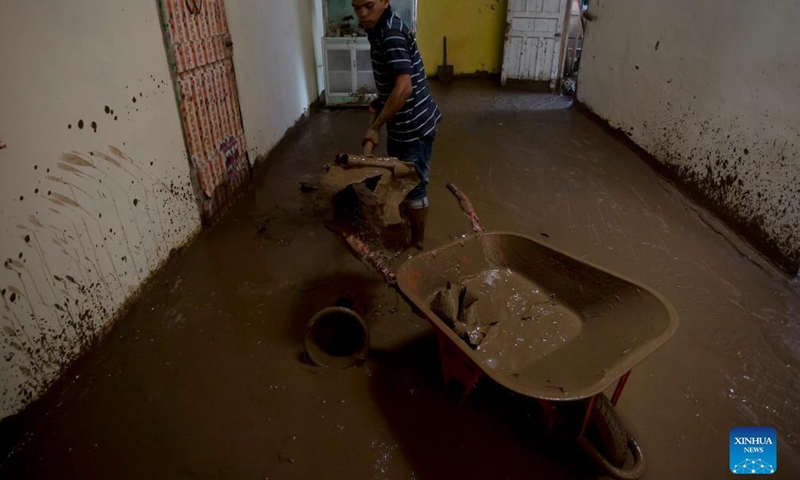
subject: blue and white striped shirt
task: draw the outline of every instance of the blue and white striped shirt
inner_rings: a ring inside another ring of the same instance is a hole
[[[435,132],[442,115],[431,95],[423,63],[418,49],[416,40],[406,24],[389,7],[373,29],[367,31],[371,47],[371,54],[374,77],[379,96],[371,105],[379,111],[384,107],[395,85],[396,76],[410,74],[414,91],[405,104],[386,125],[389,139],[400,142],[413,142]]]

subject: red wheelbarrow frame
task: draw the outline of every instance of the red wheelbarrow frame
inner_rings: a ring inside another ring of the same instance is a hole
[[[462,398],[466,397],[483,377],[490,376],[453,341],[425,312],[419,312],[436,327],[440,356],[440,364],[445,384],[455,380],[464,386]],[[576,398],[588,398],[577,433],[572,438],[596,464],[613,477],[624,480],[640,478],[644,471],[645,464],[641,449],[633,438],[627,433],[627,445],[633,456],[633,465],[626,468],[614,465],[599,452],[586,436],[598,398],[605,395],[600,391],[589,396]],[[397,275],[387,259],[356,235],[328,223],[328,228],[341,235],[355,256],[375,269],[390,286],[394,287],[409,304],[415,305],[414,301],[398,286]],[[558,408],[559,400],[527,395],[536,400],[543,410],[547,430],[552,433],[567,420]],[[446,186],[455,196],[461,209],[470,221],[473,232],[477,235],[483,235],[485,231],[469,199],[451,183]],[[616,407],[632,370],[626,368],[618,379],[610,403]],[[670,316],[675,318],[667,339],[677,326],[677,318],[669,305]],[[609,401],[603,397],[602,402]]]

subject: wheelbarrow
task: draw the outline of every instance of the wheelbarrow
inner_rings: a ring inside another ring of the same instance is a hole
[[[570,438],[605,473],[617,479],[638,479],[644,472],[646,462],[638,443],[622,425],[614,409],[634,366],[673,336],[679,322],[675,310],[665,298],[643,285],[531,238],[513,233],[485,231],[469,199],[452,184],[447,185],[472,224],[473,233],[449,244],[415,255],[394,271],[388,260],[352,233],[328,225],[343,237],[355,256],[372,267],[437,329],[442,374],[446,383],[461,384],[465,396],[485,377],[512,391],[534,399],[542,408],[545,429],[554,436]],[[457,291],[457,305],[449,315],[431,305],[447,291]],[[470,317],[473,309],[490,320],[473,324],[473,332],[455,317]],[[603,392],[616,383],[610,400]]]

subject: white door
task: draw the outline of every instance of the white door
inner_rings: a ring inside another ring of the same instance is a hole
[[[549,81],[553,89],[559,76],[563,29],[568,0],[509,0],[507,18],[506,36],[501,80],[503,84],[509,79],[541,81]]]

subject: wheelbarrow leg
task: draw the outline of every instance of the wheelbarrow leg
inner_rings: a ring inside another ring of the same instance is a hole
[[[465,357],[453,344],[445,334],[439,332],[437,335],[440,355],[441,371],[445,385],[450,385],[454,380],[465,388],[460,396],[459,401],[463,401],[471,392],[484,374],[481,370]]]
[[[578,434],[578,438],[584,437],[590,421],[594,408],[596,400],[596,394],[590,398],[584,414],[584,416],[579,433]]]
[[[612,405],[615,407],[630,375],[631,371],[630,370],[622,376],[619,380],[616,387],[611,400]]]

